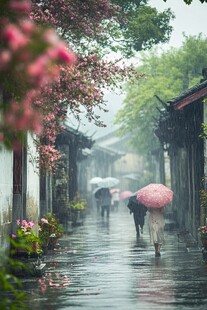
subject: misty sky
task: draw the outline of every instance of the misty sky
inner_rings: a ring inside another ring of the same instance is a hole
[[[171,47],[178,47],[182,45],[183,39],[183,32],[187,35],[196,35],[200,33],[207,35],[207,20],[206,16],[207,10],[207,3],[202,4],[197,0],[193,0],[193,3],[189,6],[185,4],[183,0],[169,0],[165,3],[163,0],[149,0],[150,5],[155,7],[159,10],[162,11],[170,7],[177,17],[172,21],[172,25],[174,29],[172,33],[171,38],[168,44],[162,45],[165,49],[169,49]],[[109,112],[101,114],[101,118],[107,126],[106,128],[100,128],[90,123],[90,124],[83,118],[82,123],[79,128],[80,130],[90,136],[91,134],[95,138],[103,136],[116,128],[113,124],[114,117],[116,113],[120,108],[122,102],[124,98],[124,94],[118,95],[114,93],[110,93],[106,92],[105,99],[106,100]],[[99,109],[97,112],[100,115]],[[76,126],[74,121],[74,126]]]

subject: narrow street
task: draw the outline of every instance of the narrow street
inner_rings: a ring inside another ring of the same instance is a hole
[[[109,220],[103,219],[95,213],[88,215],[83,226],[77,227],[72,235],[65,236],[60,241],[60,249],[53,254],[49,254],[45,259],[49,279],[46,286],[46,280],[28,279],[23,280],[27,294],[31,297],[29,304],[32,310],[82,309],[86,310],[97,309],[119,309],[123,310],[160,309],[168,310],[181,309],[195,309],[202,310],[206,307],[207,299],[207,288],[206,284],[207,270],[202,260],[201,249],[193,248],[187,251],[184,243],[178,243],[177,232],[166,232],[166,242],[162,249],[160,258],[155,258],[153,247],[149,241],[148,228],[145,224],[143,236],[136,238],[133,220],[126,207],[120,206],[119,212],[110,214]],[[60,279],[68,279],[60,286]],[[54,281],[52,285],[51,277]]]

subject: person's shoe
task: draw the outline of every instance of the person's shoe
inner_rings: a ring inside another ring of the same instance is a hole
[[[160,252],[156,252],[155,255],[155,257],[160,257],[161,256]]]

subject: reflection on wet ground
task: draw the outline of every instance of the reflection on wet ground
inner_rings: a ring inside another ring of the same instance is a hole
[[[123,310],[156,309],[172,310],[177,309],[204,309],[207,301],[207,288],[206,284],[207,276],[200,249],[193,249],[188,253],[183,244],[178,244],[176,232],[166,233],[166,242],[162,249],[161,258],[155,258],[153,248],[149,241],[148,229],[145,225],[144,234],[137,239],[132,216],[123,208],[117,213],[111,213],[109,220],[100,218],[97,214],[89,214],[83,226],[77,228],[74,233],[61,239],[60,244],[60,249],[46,257],[47,267],[47,274],[45,278],[39,280],[33,279],[24,279],[25,291],[32,297],[29,303],[31,309],[37,310],[96,309],[119,309]]]

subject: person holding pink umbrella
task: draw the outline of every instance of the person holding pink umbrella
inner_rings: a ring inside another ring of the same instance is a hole
[[[137,196],[136,198],[139,202],[144,204],[148,209],[149,213],[149,228],[151,243],[153,243],[155,250],[155,257],[160,257],[161,256],[160,252],[161,246],[164,241],[164,209],[163,207],[170,203],[173,198],[173,191],[166,187],[165,185],[161,184],[152,183],[144,187],[137,192]]]
[[[161,256],[160,251],[162,245],[164,241],[164,228],[165,224],[164,219],[164,208],[154,209],[156,208],[148,208],[149,214],[148,222],[149,224],[149,230],[151,243],[154,245],[155,251],[155,257],[159,257]]]

